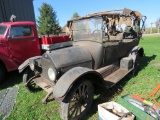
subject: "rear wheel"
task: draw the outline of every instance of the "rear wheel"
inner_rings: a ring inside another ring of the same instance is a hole
[[[93,101],[93,97],[94,93],[93,86],[91,82],[87,80],[82,81],[84,82],[81,81],[81,83],[74,85],[66,97],[61,104],[60,108],[60,112],[62,119],[67,120],[80,120],[84,118],[91,107]]]
[[[1,62],[0,64],[0,83],[1,83],[6,79],[6,75],[7,71],[5,67]]]
[[[30,81],[29,80],[36,75],[35,72],[30,69],[30,68],[27,68],[25,71],[23,76],[23,83],[24,83],[25,87],[29,92],[37,92],[37,91],[40,91],[41,89],[40,87],[36,85],[36,83],[34,82],[34,79],[36,79],[35,77],[33,80]],[[28,82],[29,81],[29,82]]]
[[[139,53],[137,53],[134,64],[134,68],[132,72],[132,76],[136,76],[138,73],[139,63],[140,57]]]

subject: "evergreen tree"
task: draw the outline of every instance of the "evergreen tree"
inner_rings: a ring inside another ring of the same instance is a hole
[[[38,25],[38,33],[41,35],[45,35],[45,34],[49,35],[50,34],[59,34],[61,31],[61,29],[59,25],[59,21],[58,23],[56,12],[53,10],[52,6],[46,3],[43,3],[40,9],[39,7],[38,9],[40,13],[40,16],[39,16],[37,21]]]
[[[80,17],[78,13],[76,12],[75,12],[72,17],[73,18],[71,19]]]

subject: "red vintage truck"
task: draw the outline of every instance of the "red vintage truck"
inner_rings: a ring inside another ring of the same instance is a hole
[[[48,51],[59,48],[69,46],[72,44],[68,36],[61,36],[45,37],[39,38],[38,35],[36,25],[34,22],[26,21],[27,22],[20,21],[22,22],[8,22],[0,23],[0,82],[1,82],[5,79],[6,73],[18,69],[19,65],[29,58],[32,57],[37,56],[41,56],[42,53],[44,53],[44,51]]]

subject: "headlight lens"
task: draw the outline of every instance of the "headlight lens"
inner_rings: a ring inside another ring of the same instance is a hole
[[[35,61],[32,59],[30,59],[29,62],[30,69],[33,71],[35,70]]]
[[[52,68],[49,68],[48,71],[48,75],[51,81],[55,81],[56,79],[56,70]]]

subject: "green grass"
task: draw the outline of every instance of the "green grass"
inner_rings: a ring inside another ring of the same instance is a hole
[[[127,76],[121,81],[111,89],[104,92],[103,95],[98,95],[93,98],[95,98],[90,112],[86,119],[93,120],[97,120],[98,118],[98,112],[97,105],[101,103],[114,100],[115,102],[118,98],[119,97],[129,93],[134,94],[140,94],[149,95],[160,82],[160,36],[154,36],[152,37],[144,37],[141,41],[139,45],[143,47],[145,52],[145,56],[140,60],[140,66],[138,74],[134,77],[130,77],[130,75]],[[54,101],[50,102],[46,104],[42,104],[41,100],[45,97],[46,93],[43,91],[36,93],[29,93],[24,87],[21,81],[22,81],[22,75],[16,75],[19,73],[16,71],[14,72],[10,73],[9,72],[7,81],[2,85],[0,85],[0,89],[2,90],[7,88],[8,87],[12,87],[17,84],[18,86],[19,84],[19,94],[18,94],[16,103],[14,109],[6,120],[45,120],[49,119],[56,120],[60,120],[59,111],[59,103]],[[160,101],[160,90],[156,95],[155,99],[156,98],[159,103]],[[147,99],[151,101],[151,98]]]

